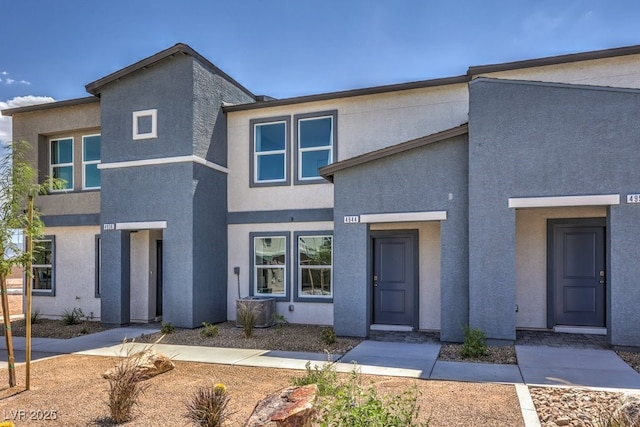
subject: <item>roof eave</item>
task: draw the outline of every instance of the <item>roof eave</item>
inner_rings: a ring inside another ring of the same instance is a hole
[[[529,68],[575,62],[601,59],[631,55],[640,54],[640,45],[629,46],[602,50],[568,54],[520,61],[509,62],[505,63],[474,66],[468,67],[467,75],[471,77],[477,75],[511,70]]]
[[[466,75],[418,81],[357,89],[309,95],[251,103],[226,106],[222,107],[224,112],[230,112],[250,110],[290,105],[351,97],[362,96],[416,89],[465,83],[470,82],[470,77]]]
[[[100,99],[94,96],[90,96],[88,97],[78,98],[74,99],[29,105],[27,106],[5,109],[0,111],[3,116],[11,116],[15,114],[22,113],[59,108],[68,107],[92,103],[100,102]]]
[[[131,74],[154,65],[161,61],[179,54],[189,55],[196,59],[208,68],[242,90],[246,94],[255,100],[255,95],[208,60],[189,46],[183,43],[178,43],[173,46],[108,75],[85,86],[87,92],[97,96],[99,95],[103,87],[110,83],[117,81]]]

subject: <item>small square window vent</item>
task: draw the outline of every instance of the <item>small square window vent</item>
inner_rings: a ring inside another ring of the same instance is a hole
[[[136,140],[157,138],[157,109],[150,109],[148,110],[137,111],[133,112],[133,139]]]

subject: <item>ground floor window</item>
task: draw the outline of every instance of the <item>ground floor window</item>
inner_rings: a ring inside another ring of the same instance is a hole
[[[296,256],[296,299],[307,301],[317,298],[325,302],[333,296],[332,277],[333,251],[333,237],[331,232],[321,231],[315,232],[295,232]]]
[[[32,277],[31,281],[33,293],[39,295],[53,295],[55,290],[54,283],[54,262],[55,240],[53,236],[45,236],[45,238],[34,241],[34,259],[32,267]]]
[[[288,234],[274,233],[251,233],[252,271],[252,295],[267,295],[277,297],[283,297],[287,296],[288,280],[287,274],[288,262]]]

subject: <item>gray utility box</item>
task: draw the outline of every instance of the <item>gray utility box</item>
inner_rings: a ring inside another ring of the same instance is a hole
[[[274,324],[273,314],[276,313],[276,300],[273,298],[250,297],[236,300],[236,326],[241,328],[242,324],[239,319],[240,318],[239,314],[240,310],[244,307],[249,310],[253,310],[256,315],[256,322],[254,326],[258,328],[265,328],[273,326]]]

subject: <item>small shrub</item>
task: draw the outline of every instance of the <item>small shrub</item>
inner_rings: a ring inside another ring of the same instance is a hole
[[[464,330],[464,334],[465,336],[460,355],[464,358],[476,358],[488,355],[488,349],[484,332],[477,328],[472,329],[467,325]]]
[[[303,386],[312,384],[316,384],[318,388],[318,396],[325,396],[333,394],[338,387],[338,378],[334,363],[326,363],[320,367],[316,365],[311,369],[311,363],[309,360],[305,365],[306,370],[304,377],[297,377],[290,379],[293,386]]]
[[[108,400],[107,404],[110,411],[110,417],[113,422],[117,424],[123,423],[131,419],[133,407],[138,404],[139,398],[149,386],[140,382],[142,378],[140,373],[137,368],[135,358],[129,355],[123,362],[116,365],[114,374],[109,380]]]
[[[249,338],[252,336],[260,309],[257,305],[249,305],[243,302],[239,301],[238,303],[237,314],[238,320],[242,327],[245,338]]]
[[[281,329],[288,324],[288,322],[285,316],[281,314],[273,312],[272,317],[274,324],[275,328],[279,330]]]
[[[207,427],[220,427],[228,416],[227,406],[230,399],[227,393],[225,385],[220,383],[215,385],[199,387],[193,396],[186,402],[187,412],[186,417],[198,426]]]
[[[608,408],[602,408],[598,414],[593,425],[597,427],[635,427],[640,426],[640,397],[635,396],[628,394],[623,394],[619,400],[614,411],[612,411]]]
[[[202,322],[203,328],[200,332],[201,337],[205,338],[210,337],[214,337],[218,336],[219,333],[217,325],[208,323],[209,322]]]
[[[73,308],[71,311],[67,310],[63,311],[62,320],[63,324],[68,326],[80,324],[85,316],[80,308]]]
[[[170,334],[174,332],[175,331],[175,327],[170,323],[172,322],[162,322],[161,324],[161,328],[160,332],[164,335]]]
[[[90,333],[90,331],[88,327],[84,326],[85,327],[82,327],[79,333],[81,334],[79,335],[85,335]]]
[[[41,318],[41,315],[39,310],[36,310],[31,313],[31,322],[32,324],[36,324],[40,322]]]
[[[333,344],[337,342],[337,338],[333,328],[323,328],[321,334],[322,341],[326,344],[329,345]]]

